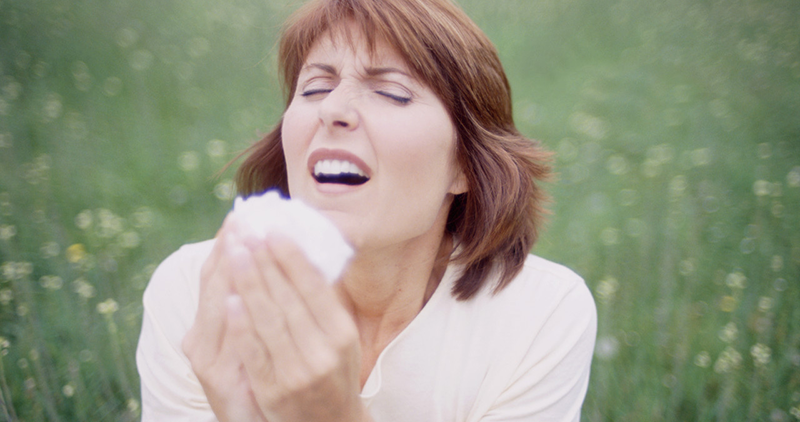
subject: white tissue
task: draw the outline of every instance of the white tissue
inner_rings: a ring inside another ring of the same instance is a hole
[[[239,197],[235,199],[232,213],[239,225],[251,231],[253,235],[262,240],[272,234],[281,234],[293,240],[305,253],[310,262],[318,268],[330,285],[338,279],[354,252],[333,223],[318,211],[295,199],[283,199],[277,191],[269,191],[263,194],[251,196],[246,199]]]

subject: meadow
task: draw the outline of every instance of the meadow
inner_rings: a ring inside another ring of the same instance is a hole
[[[558,177],[546,186],[553,197],[549,222],[533,252],[571,267],[585,278],[598,303],[599,331],[591,382],[583,411],[584,421],[800,421],[800,2],[789,0],[459,0],[497,46],[512,85],[517,127],[555,152]],[[295,0],[0,0],[0,421],[135,421],[141,413],[134,355],[142,317],[141,295],[155,266],[181,244],[212,238],[233,200],[232,170],[220,170],[276,122],[284,103],[275,70],[275,40],[284,18],[299,5]]]

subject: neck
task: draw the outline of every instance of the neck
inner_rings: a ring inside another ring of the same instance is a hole
[[[430,298],[441,280],[447,265],[452,248],[452,242],[449,236],[445,236],[443,228],[438,236],[424,236],[401,247],[393,247],[369,251],[359,251],[339,285],[339,293],[343,302],[349,309],[360,332],[363,353],[378,353],[411,322]]]

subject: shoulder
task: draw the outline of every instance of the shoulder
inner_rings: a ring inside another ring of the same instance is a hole
[[[182,290],[193,287],[191,282],[199,278],[200,271],[205,261],[208,257],[216,241],[212,239],[202,242],[184,245],[167,257],[156,269],[145,291],[145,297],[151,296],[159,292],[177,289]]]
[[[577,273],[565,266],[538,256],[537,255],[529,254],[526,259],[523,266],[523,270],[520,275],[524,276],[531,273],[547,274],[569,284],[578,283],[583,283],[583,279]]]
[[[202,387],[193,372],[189,361],[182,349],[182,340],[194,322],[197,310],[201,269],[213,247],[214,240],[182,246],[163,261],[155,271],[145,291],[143,301],[144,308],[142,326],[136,353],[136,361],[141,385],[142,407],[142,421],[160,420],[203,421],[216,420],[206,400]]]
[[[202,242],[184,245],[165,259],[156,269],[144,293],[143,304],[145,311],[151,315],[154,319],[166,325],[165,329],[177,333],[186,331],[192,322],[196,313],[199,294],[200,272],[214,245],[214,239]]]
[[[597,315],[593,298],[583,279],[568,267],[529,254],[520,273],[503,289],[495,294],[485,293],[478,297],[489,310],[490,325],[482,327],[482,336],[488,339],[486,386],[475,401],[475,415],[493,415],[504,420],[512,415],[524,420],[577,420],[588,382],[597,326]]]
[[[593,348],[597,325],[597,313],[594,300],[590,291],[581,277],[569,268],[534,255],[529,255],[521,271],[510,284],[496,294],[486,293],[479,298],[483,303],[482,307],[489,312],[482,312],[493,325],[492,332],[499,336],[496,342],[507,344],[503,347],[518,348],[516,356],[508,356],[509,361],[515,361],[530,353],[532,345],[536,344],[535,349],[542,353],[554,355],[567,353],[574,347]],[[503,329],[497,329],[498,325],[502,325]]]
[[[584,337],[592,343],[597,324],[597,312],[592,294],[581,277],[569,268],[534,255],[529,255],[519,273],[511,282],[498,292],[485,287],[479,294],[467,301],[460,302],[453,299],[449,302],[451,307],[459,312],[459,317],[470,321],[470,332],[492,339],[495,346],[516,354],[517,359],[521,358],[534,343],[546,347],[542,339],[547,338],[555,344],[568,344]],[[511,348],[519,348],[514,353]]]
[[[583,278],[572,270],[565,266],[532,254],[528,254],[520,273],[513,282],[531,282],[531,279],[539,280],[539,282],[554,283],[565,289],[571,289],[585,285]]]
[[[558,309],[569,308],[578,314],[593,318],[596,311],[593,298],[582,277],[567,267],[535,255],[529,254],[520,272],[508,286],[493,296],[493,300],[504,302],[506,306],[519,306],[529,309],[533,307],[541,311],[554,312]]]

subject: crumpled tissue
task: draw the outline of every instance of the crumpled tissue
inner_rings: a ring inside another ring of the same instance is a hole
[[[281,234],[292,240],[302,249],[309,260],[323,275],[329,284],[334,283],[341,275],[354,251],[331,221],[318,211],[296,199],[283,199],[277,191],[273,190],[260,195],[254,195],[244,199],[240,197],[235,198],[232,214],[240,226],[249,229],[258,239],[265,239],[272,234]]]

